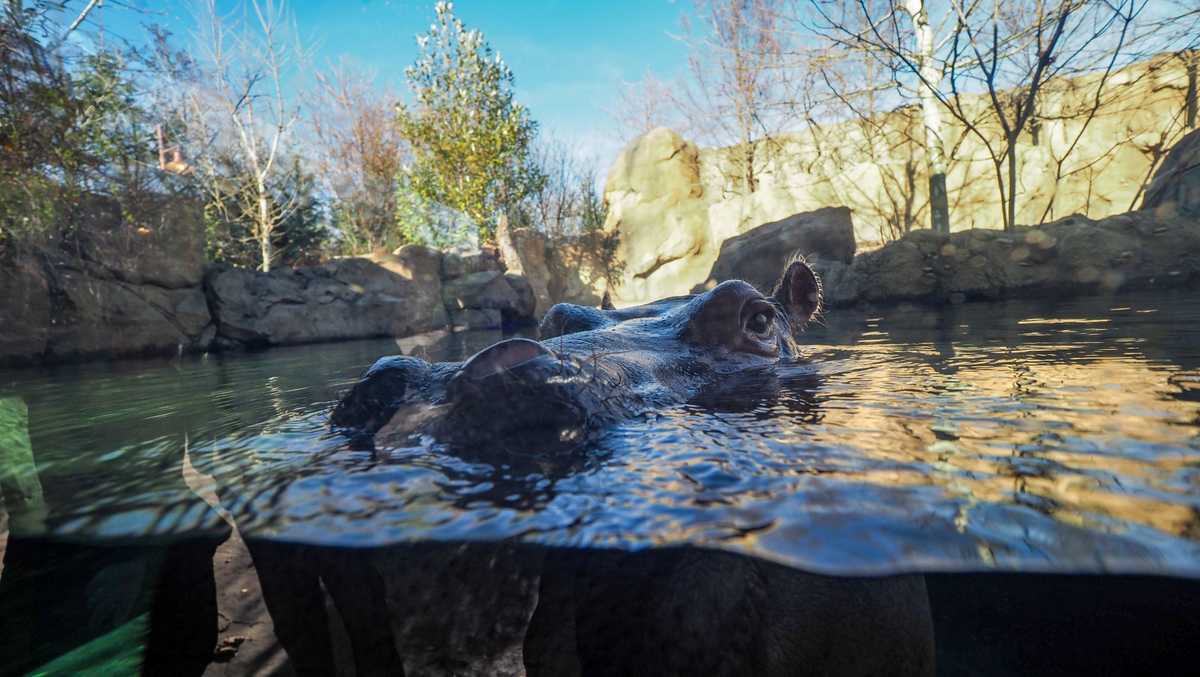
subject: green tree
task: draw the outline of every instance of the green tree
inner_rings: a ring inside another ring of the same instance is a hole
[[[460,238],[461,233],[440,231],[429,238],[430,223],[418,221],[437,204],[465,215],[476,226],[480,241],[493,241],[498,215],[516,206],[542,185],[544,177],[530,154],[537,127],[526,108],[513,100],[513,73],[477,30],[469,30],[454,16],[452,3],[440,2],[435,6],[436,20],[428,33],[417,38],[420,56],[405,72],[415,101],[398,109],[398,127],[412,149],[413,161],[401,170],[397,199],[400,228],[412,239],[432,239],[439,244]]]
[[[261,263],[260,212],[260,203],[255,176],[252,170],[241,163],[238,156],[230,154],[214,160],[214,166],[223,178],[211,194],[204,210],[207,254],[210,259],[245,267],[256,267]],[[275,224],[270,233],[274,264],[295,265],[317,262],[324,252],[331,235],[324,204],[318,196],[313,175],[304,169],[300,157],[294,156],[267,196],[268,216]]]
[[[139,98],[138,86],[126,53],[106,49],[89,54],[62,54],[61,30],[44,20],[54,6],[37,2],[25,10],[11,6],[0,13],[0,241],[44,242],[67,238],[86,218],[97,197],[112,198],[121,204],[124,218],[136,220],[135,213],[151,192],[169,192],[174,187],[154,172],[153,119]]]

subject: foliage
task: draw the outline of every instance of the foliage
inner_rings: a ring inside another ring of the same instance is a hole
[[[231,177],[222,173],[222,161],[235,163],[241,173],[237,193],[250,196],[255,206],[251,221],[240,221],[249,224],[259,249],[258,268],[267,272],[278,260],[274,250],[275,232],[298,205],[279,200],[290,193],[281,188],[289,179],[284,155],[294,141],[296,124],[300,115],[299,107],[285,91],[285,82],[299,74],[297,66],[306,56],[294,52],[288,29],[290,16],[283,1],[249,0],[239,20],[236,15],[220,15],[214,0],[208,0],[205,6],[199,81],[186,88],[184,99],[187,111],[184,128],[188,145],[197,160],[191,164],[193,180],[201,186],[210,201],[221,201]]]
[[[70,64],[62,55],[44,46],[47,30],[36,7],[24,12],[6,11],[0,24],[0,150],[0,239],[18,239],[22,241],[49,241],[69,236],[78,206],[89,202],[88,195],[110,196],[130,206],[144,201],[148,192],[172,189],[154,176],[153,126],[148,111],[140,104],[126,55],[109,49],[77,57]]]
[[[553,140],[539,142],[535,149],[534,160],[545,180],[529,194],[514,223],[532,226],[552,236],[576,235],[601,229],[605,219],[605,209],[597,184],[597,170],[593,161],[581,158],[568,146]]]
[[[410,238],[419,239],[426,224],[409,220],[415,215],[428,214],[428,204],[438,204],[466,215],[475,224],[480,241],[494,240],[497,215],[516,206],[545,180],[529,153],[538,127],[525,107],[513,100],[513,73],[477,30],[468,30],[453,14],[452,3],[440,2],[436,6],[436,19],[428,34],[418,37],[419,57],[405,72],[416,102],[399,107],[397,121],[402,135],[412,147],[413,161],[403,169],[398,190],[398,218],[403,232]],[[452,240],[461,236],[456,232],[442,232],[435,239]]]
[[[293,157],[288,170],[269,197],[269,217],[277,224],[270,233],[277,263],[288,265],[311,263],[318,260],[331,240],[332,234],[327,221],[325,205],[318,196],[313,174],[304,170],[299,157]],[[221,189],[212,196],[205,208],[206,250],[209,259],[246,267],[255,267],[260,263],[261,251],[257,228],[258,218],[258,195],[252,172],[239,166],[235,158],[227,156],[221,163],[221,174],[226,177]]]
[[[395,120],[395,96],[387,89],[380,90],[373,86],[371,77],[340,66],[327,73],[316,73],[318,85],[310,111],[312,126],[321,152],[317,161],[328,190],[332,193],[331,212],[339,237],[336,243],[337,251],[348,254],[394,249],[404,243],[405,237],[398,229],[396,214],[399,173],[408,152]]]

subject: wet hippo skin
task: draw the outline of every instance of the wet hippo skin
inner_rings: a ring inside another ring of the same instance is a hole
[[[711,550],[677,548],[630,552],[602,550],[549,550],[514,544],[421,545],[386,549],[373,560],[383,584],[393,635],[407,675],[930,675],[934,670],[933,637],[927,596],[921,576],[859,578],[819,576],[741,555]],[[798,359],[803,328],[821,309],[821,282],[803,258],[790,259],[768,296],[744,281],[728,280],[702,293],[624,309],[592,308],[560,303],[549,310],[539,329],[540,341],[513,339],[492,345],[462,363],[429,363],[408,356],[379,360],[333,410],[332,425],[366,448],[388,448],[428,435],[447,445],[445,452],[480,460],[512,450],[563,457],[578,453],[590,433],[618,421],[684,403],[720,399],[723,393],[769,390],[778,364]]]
[[[561,304],[550,309],[539,328],[540,340],[511,339],[494,344],[461,363],[429,363],[413,357],[397,356],[380,359],[333,409],[331,424],[366,445],[395,446],[420,435],[430,435],[446,443],[475,448],[481,444],[542,449],[564,441],[572,444],[607,424],[717,394],[740,383],[773,374],[780,363],[798,357],[798,341],[806,324],[821,311],[820,280],[802,258],[788,264],[770,297],[741,280],[727,281],[702,294],[673,298],[633,308],[608,310]]]
[[[525,642],[525,660],[529,675],[931,675],[935,672],[932,621],[922,576],[863,578],[819,576],[750,557],[708,550],[671,549],[636,553],[567,551],[550,555],[541,587],[541,604],[534,613]]]

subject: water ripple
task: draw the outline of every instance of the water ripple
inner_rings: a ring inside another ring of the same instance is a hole
[[[328,410],[361,370],[378,356],[397,352],[392,342],[366,342],[275,350],[265,354],[152,363],[83,366],[0,374],[0,385],[30,406],[32,452],[47,498],[39,520],[13,519],[16,528],[84,539],[152,539],[218,528],[223,511],[246,533],[323,544],[360,545],[405,541],[525,539],[541,543],[593,547],[652,547],[688,543],[727,548],[816,570],[842,573],[1000,569],[1200,574],[1200,301],[1180,295],[1078,302],[968,306],[938,314],[904,307],[873,318],[842,312],[827,329],[809,333],[808,360],[781,368],[779,393],[735,393],[724,401],[692,403],[614,427],[571,452],[449,450],[433,441],[371,453],[348,450],[345,440],[327,431]],[[435,356],[457,360],[497,337],[459,334],[430,349]]]

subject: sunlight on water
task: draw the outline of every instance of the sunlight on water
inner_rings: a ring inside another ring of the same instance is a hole
[[[1060,303],[977,305],[940,313],[902,307],[878,314],[833,313],[832,326],[809,334],[808,360],[782,368],[778,394],[736,393],[718,402],[696,402],[611,428],[570,453],[455,451],[431,443],[372,452],[352,451],[326,428],[331,404],[375,358],[399,351],[394,341],[359,342],[168,362],[89,365],[0,374],[0,387],[29,408],[30,455],[45,498],[38,504],[13,506],[0,516],[17,534],[47,534],[91,541],[152,539],[219,529],[224,511],[243,533],[338,546],[407,541],[520,538],[546,544],[637,547],[684,543],[714,545],[819,571],[868,572],[999,569],[1200,574],[1200,302],[1186,296],[1160,296]],[[495,335],[443,335],[399,342],[401,351],[456,360],[499,338]],[[30,473],[11,453],[6,474]]]

